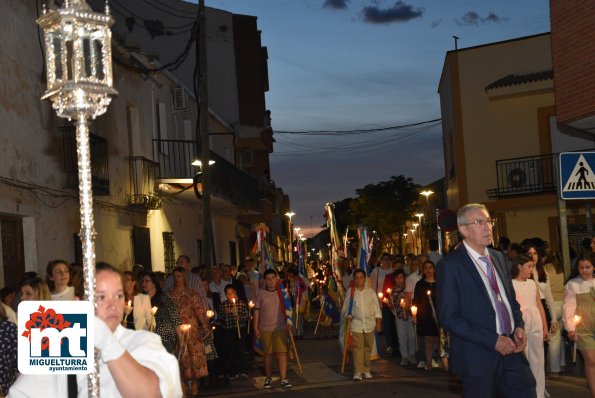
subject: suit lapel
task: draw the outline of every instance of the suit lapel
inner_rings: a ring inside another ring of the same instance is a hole
[[[471,257],[464,246],[465,245],[461,245],[460,249],[460,254],[463,259],[463,268],[470,276],[473,280],[473,285],[478,286],[484,293],[484,298],[489,301],[490,307],[492,307],[490,296],[490,294],[486,288],[483,280],[479,273],[480,271],[478,270]]]

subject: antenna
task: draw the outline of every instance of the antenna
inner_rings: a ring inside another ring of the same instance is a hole
[[[458,50],[458,40],[461,39],[457,36],[455,35],[451,36],[454,38],[455,44],[455,51]]]

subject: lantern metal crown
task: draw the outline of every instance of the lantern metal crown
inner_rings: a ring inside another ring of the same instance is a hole
[[[47,73],[47,90],[41,99],[50,99],[58,116],[67,119],[94,118],[105,113],[113,95],[118,93],[113,87],[111,48],[111,33],[110,28],[114,22],[106,2],[105,14],[94,12],[84,0],[65,0],[62,8],[47,10],[44,5],[43,15],[36,21],[43,31],[45,40]]]

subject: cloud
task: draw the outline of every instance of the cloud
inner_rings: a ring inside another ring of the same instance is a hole
[[[347,7],[347,3],[350,1],[348,0],[325,0],[323,7],[325,8],[338,9],[336,10],[342,9],[340,10],[348,8]]]
[[[361,13],[364,21],[369,23],[382,24],[387,24],[395,22],[407,22],[414,19],[422,17],[424,13],[424,8],[416,8],[401,1],[397,1],[393,7],[382,9],[376,6],[368,6],[363,8]]]
[[[473,11],[469,11],[460,18],[455,18],[456,23],[461,26],[477,26],[481,23],[500,23],[505,22],[509,18],[501,17],[492,12],[491,12],[485,17],[481,17],[477,12]]]
[[[438,27],[442,22],[444,20],[440,19],[436,19],[438,20],[435,20],[431,23],[431,27],[434,28]]]

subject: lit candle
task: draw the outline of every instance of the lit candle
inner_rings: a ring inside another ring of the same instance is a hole
[[[209,319],[213,317],[214,315],[214,311],[210,310],[207,310],[206,313],[207,318],[209,318]]]
[[[576,363],[577,343],[576,327],[581,321],[581,316],[576,314],[573,316],[573,320],[575,327],[575,336],[573,348],[572,357],[572,362],[575,363]]]
[[[236,304],[236,299],[234,298],[232,298],[233,307],[233,311],[236,319],[236,324],[238,336],[239,339],[241,339],[241,334],[240,330],[239,321],[238,312]]]
[[[392,289],[391,288],[387,288],[386,291],[386,292],[389,296],[392,292]]]
[[[405,302],[403,298],[400,300],[400,305],[403,309],[404,308]]]
[[[249,309],[249,315],[247,323],[248,323],[247,328],[247,333],[249,336],[250,332],[252,316],[252,309],[253,309],[255,305],[253,302],[254,301],[249,301],[248,305]]]
[[[383,298],[382,301],[386,304],[390,303],[389,302],[387,298]]]
[[[253,301],[249,301],[249,305],[248,303],[250,309],[254,308],[255,304],[254,305]]]
[[[156,306],[151,308],[151,313],[152,315],[151,320],[150,331],[155,331],[156,326],[156,322],[155,315],[158,310],[158,306],[157,308]]]
[[[158,307],[154,306],[156,307],[152,307],[151,312],[154,317],[157,311],[158,311]]]
[[[380,300],[381,299],[383,298],[383,293],[382,292],[378,292],[378,296]]]
[[[128,302],[128,307],[131,307],[132,306],[132,302],[130,299]]]
[[[417,307],[415,306],[411,306],[411,312],[413,316],[414,320],[416,318],[417,312]]]
[[[428,297],[429,296],[431,295],[431,291],[429,289],[427,292]]]

